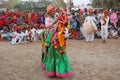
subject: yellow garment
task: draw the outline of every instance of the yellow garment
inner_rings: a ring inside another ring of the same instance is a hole
[[[58,31],[58,39],[60,47],[64,47],[65,45],[65,32],[64,34],[65,28],[65,23],[68,22],[67,15],[68,14],[64,14],[60,16],[58,22],[57,21]]]
[[[69,23],[67,27],[68,29],[69,31],[71,29],[71,25]]]
[[[65,44],[65,38],[63,32],[64,31],[59,31],[58,34],[58,38],[60,46],[61,47],[63,47]]]
[[[42,49],[45,49],[45,42],[43,38],[42,41]]]

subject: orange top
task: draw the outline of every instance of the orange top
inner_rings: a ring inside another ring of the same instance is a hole
[[[58,24],[58,38],[60,46],[61,47],[65,46],[65,36],[64,35],[65,27],[68,27],[64,25],[66,24],[65,23],[68,21],[67,14],[63,14],[65,13],[61,14],[61,16],[59,16],[57,26]]]

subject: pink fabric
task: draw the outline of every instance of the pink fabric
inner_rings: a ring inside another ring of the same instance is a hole
[[[8,18],[7,16],[4,16],[5,24],[8,24],[9,23]]]
[[[41,64],[42,68],[42,69],[46,69],[46,65],[45,64]]]
[[[48,17],[46,18],[45,19],[45,25],[47,28],[53,24],[53,19],[49,17]]]
[[[68,15],[68,20],[71,20],[72,19],[72,15],[70,15],[69,17]]]
[[[83,13],[86,12],[82,9],[81,8],[80,13]]]
[[[64,74],[57,73],[53,72],[46,72],[45,75],[51,77],[56,75],[58,77],[65,77],[72,76],[74,74],[71,72]]]
[[[50,30],[56,30],[57,26],[55,25],[53,25],[54,20],[50,17],[46,17],[48,18],[45,18],[45,27]]]
[[[56,73],[56,76],[59,77],[65,77],[72,76],[74,74],[72,72],[68,72],[70,73],[62,74]]]
[[[117,25],[116,23],[118,22],[117,14],[116,13],[112,13],[110,17],[110,22],[113,23],[115,28],[116,28],[116,24]]]
[[[55,76],[55,72],[46,72],[45,75],[49,77]]]
[[[117,22],[118,21],[117,14],[116,13],[112,13],[110,17],[111,22]]]

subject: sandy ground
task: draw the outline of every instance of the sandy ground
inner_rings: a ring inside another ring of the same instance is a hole
[[[19,45],[11,45],[10,42],[0,42],[0,80],[120,80],[120,39],[116,40],[109,40],[107,44],[102,43],[102,40],[95,40],[94,42],[90,43],[86,43],[85,41],[81,40],[71,40],[67,41],[67,53],[71,62],[71,66],[73,70],[74,75],[73,76],[68,78],[64,78],[46,77],[44,74],[45,71],[41,69],[41,64],[40,66],[41,58],[41,42],[32,43]]]

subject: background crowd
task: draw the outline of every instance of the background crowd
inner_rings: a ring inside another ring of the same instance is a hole
[[[24,12],[20,11],[10,11],[8,10],[5,12],[0,13],[0,41],[11,41],[13,45],[14,44],[18,44],[30,42],[36,41],[40,41],[41,39],[41,33],[44,29],[45,25],[45,17],[47,17],[47,13],[41,12],[28,11]],[[69,21],[66,27],[65,35],[66,39],[80,39],[78,40],[84,39],[83,33],[82,35],[80,28],[82,27],[82,26],[86,17],[88,16],[88,10],[86,9],[80,9],[76,11],[72,10],[70,12],[72,13],[67,14],[69,18]],[[108,39],[118,39],[118,38],[120,35],[120,11],[118,10],[110,9],[109,12],[109,24],[108,28],[109,34]],[[101,26],[100,20],[102,17],[103,13],[103,9],[98,9],[100,10],[95,9],[97,10],[94,10],[93,14],[92,14],[95,18],[97,22],[96,23],[98,29],[95,33],[95,38],[97,38],[101,39],[101,32],[100,34]],[[58,15],[58,13],[56,11],[55,17],[59,16]]]

